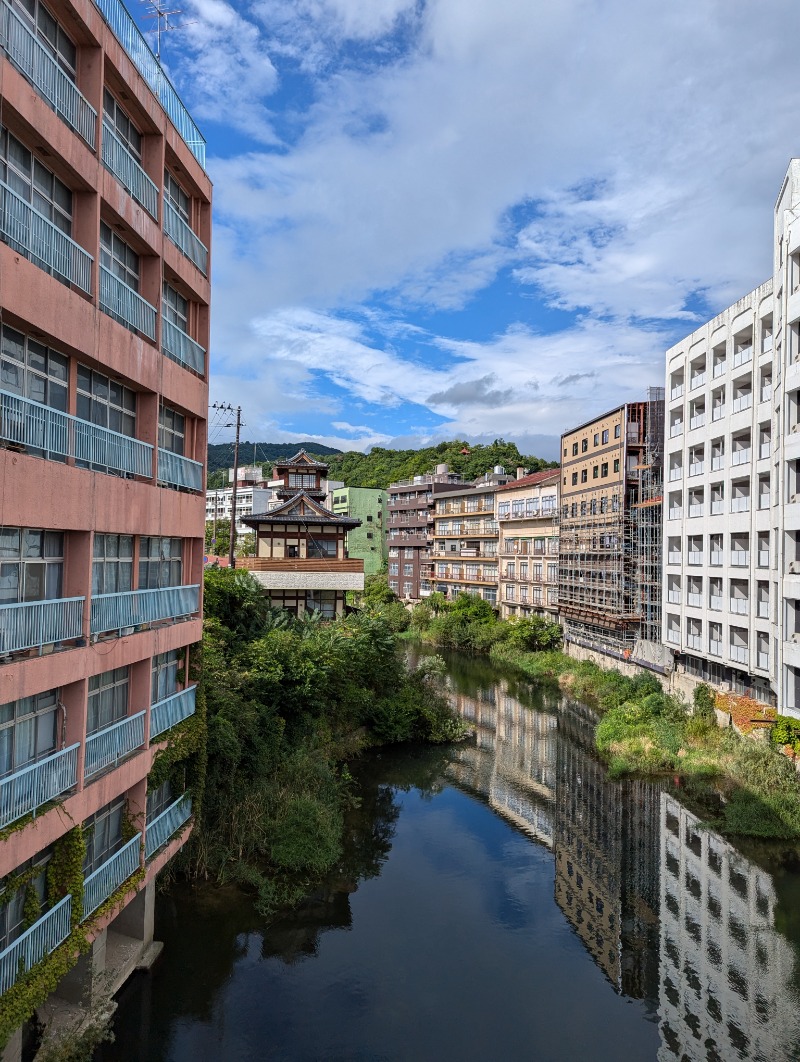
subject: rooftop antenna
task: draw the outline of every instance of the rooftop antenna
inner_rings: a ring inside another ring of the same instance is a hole
[[[155,58],[160,62],[161,58],[161,38],[162,34],[182,27],[196,21],[184,22],[177,25],[170,22],[170,17],[183,14],[183,9],[167,10],[162,0],[141,0],[149,12],[143,17],[156,20],[155,34],[156,38]]]

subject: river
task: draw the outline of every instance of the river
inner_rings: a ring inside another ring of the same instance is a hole
[[[344,855],[336,873],[297,911],[267,926],[254,912],[250,898],[235,889],[173,887],[158,900],[156,929],[166,948],[154,971],[132,979],[119,995],[114,1044],[98,1050],[95,1062],[354,1062],[534,1060],[538,1062],[732,1062],[800,1060],[800,875],[796,853],[738,847],[706,828],[669,787],[642,781],[611,782],[592,753],[593,712],[550,688],[502,676],[485,661],[450,656],[449,681],[457,710],[475,726],[475,739],[457,747],[392,750],[368,756],[353,768],[361,787],[361,806],[348,815]]]

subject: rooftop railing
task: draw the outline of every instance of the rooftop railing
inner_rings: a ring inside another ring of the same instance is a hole
[[[32,602],[10,603],[0,604],[0,655],[81,638],[82,632],[84,597],[76,597]]]
[[[71,933],[71,913],[72,897],[69,893],[57,903],[4,950],[0,954],[0,995],[4,994],[15,984],[19,977],[31,970],[39,961],[54,951]]]
[[[158,188],[117,135],[108,120],[104,118],[102,128],[102,161],[107,168],[130,194],[154,219],[158,221]]]
[[[205,140],[144,37],[121,0],[94,0],[96,6],[144,79],[158,99],[180,135],[200,164],[205,168]]]
[[[150,736],[151,740],[194,714],[196,706],[196,685],[180,691],[152,705],[151,712]]]
[[[133,838],[96,870],[84,879],[82,922],[85,921],[103,903],[140,867],[140,849],[142,834],[138,832]]]
[[[140,441],[5,391],[0,391],[0,439],[33,450],[61,457],[72,457],[81,462],[145,477],[152,477],[152,446]]]
[[[157,310],[136,292],[103,266],[100,266],[100,309],[119,320],[133,330],[141,333],[155,341]]]
[[[36,37],[24,20],[4,1],[0,4],[0,46],[28,80],[32,83],[63,121],[82,137],[94,151],[96,141],[96,112],[69,77],[61,68],[47,49]]]
[[[158,453],[158,482],[199,492],[202,490],[202,484],[203,468],[202,464],[172,452],[159,448]]]
[[[37,812],[38,808],[57,798],[75,786],[77,781],[77,751],[80,746],[76,743],[18,771],[0,781],[0,829],[28,814]]]
[[[191,795],[184,794],[163,812],[147,824],[145,835],[145,859],[150,859],[162,845],[163,845],[191,818],[192,804]]]
[[[126,718],[88,736],[86,740],[84,768],[84,777],[88,778],[110,766],[115,765],[124,757],[144,744],[144,730],[145,710]]]
[[[117,631],[163,620],[171,620],[194,614],[199,611],[199,585],[189,585],[154,589],[140,590],[93,596],[91,600],[91,614],[90,629],[92,634],[96,634]]]
[[[164,204],[164,232],[178,248],[203,274],[207,276],[208,262],[208,250],[188,224],[175,209],[169,201],[165,199]]]
[[[0,237],[19,253],[87,293],[91,294],[91,274],[92,256],[47,218],[36,210],[6,184],[0,180]]]
[[[180,328],[162,316],[162,330],[161,339],[162,351],[175,360],[202,376],[205,372],[205,349]]]

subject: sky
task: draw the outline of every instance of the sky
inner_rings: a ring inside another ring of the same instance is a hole
[[[525,453],[556,459],[561,432],[663,383],[665,350],[771,274],[772,210],[790,157],[800,153],[800,78],[795,75],[800,6],[792,0],[277,0],[182,0],[174,29],[162,38],[162,58],[208,142],[208,170],[213,182],[211,401],[242,405],[245,439],[282,442],[309,439],[341,448],[414,447],[459,436],[473,443],[513,439]],[[210,441],[226,441],[232,434],[218,415],[211,420]]]

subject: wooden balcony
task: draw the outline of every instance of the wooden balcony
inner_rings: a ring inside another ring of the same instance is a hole
[[[363,559],[347,559],[320,557],[315,558],[237,558],[235,567],[257,572],[318,572],[363,573],[364,567]]]

